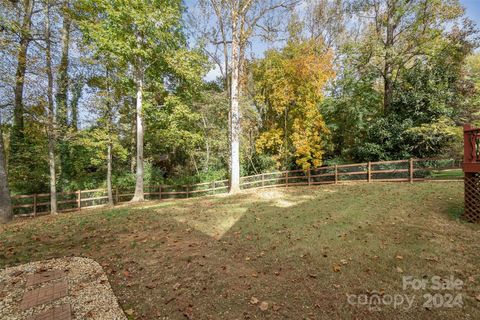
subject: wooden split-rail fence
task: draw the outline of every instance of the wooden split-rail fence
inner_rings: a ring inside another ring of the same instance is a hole
[[[241,189],[304,186],[309,186],[350,182],[413,182],[434,180],[439,181],[463,180],[461,169],[462,160],[450,159],[411,159],[409,160],[385,161],[337,165],[314,168],[307,170],[294,170],[271,172],[241,177]],[[146,200],[159,200],[179,198],[187,198],[204,195],[227,193],[229,186],[229,180],[222,180],[188,185],[167,185],[145,186],[144,191]],[[93,208],[108,205],[107,189],[93,189],[57,193],[57,201],[59,212],[77,211],[86,208]],[[12,195],[14,216],[33,216],[49,214],[50,198],[50,193],[28,195]],[[133,189],[123,189],[118,187],[113,189],[113,198],[115,205],[130,201],[133,196]]]

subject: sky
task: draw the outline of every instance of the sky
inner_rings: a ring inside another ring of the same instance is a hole
[[[476,26],[480,26],[480,0],[460,0],[460,1],[465,8],[466,10],[466,15],[478,25]]]

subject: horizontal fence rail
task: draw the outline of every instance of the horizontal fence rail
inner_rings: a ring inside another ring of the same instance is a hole
[[[462,160],[434,158],[430,159],[417,159],[373,162],[327,166],[302,170],[295,170],[271,172],[241,177],[240,182],[241,189],[271,188],[276,187],[309,186],[350,182],[405,182],[459,180],[463,180],[463,174],[461,170]],[[227,193],[229,186],[229,180],[222,180],[188,185],[161,185],[144,187],[145,200],[159,200],[196,197],[200,196]],[[57,193],[57,204],[59,212],[79,211],[84,208],[92,208],[108,205],[107,189],[91,189]],[[18,217],[23,216],[34,216],[48,214],[50,209],[50,193],[23,195],[12,195],[14,215]],[[117,188],[112,189],[114,203],[118,204],[128,202],[134,197],[134,188],[127,189]]]

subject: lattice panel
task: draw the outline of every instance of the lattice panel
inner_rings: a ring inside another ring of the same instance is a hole
[[[465,173],[465,204],[464,219],[471,222],[480,223],[480,173]]]

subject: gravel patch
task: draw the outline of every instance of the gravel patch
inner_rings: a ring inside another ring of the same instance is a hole
[[[65,258],[34,262],[4,269],[0,271],[0,320],[22,320],[45,311],[53,307],[70,303],[72,311],[72,319],[127,320],[112,290],[107,277],[102,268],[98,263],[91,259],[76,257]],[[48,286],[57,281],[62,281],[63,279],[67,281],[68,287],[68,295],[53,302],[37,306],[24,311],[20,309],[20,304],[26,290]],[[46,271],[59,270],[64,271],[64,277],[27,288],[26,286],[27,276],[32,275],[36,272]]]

